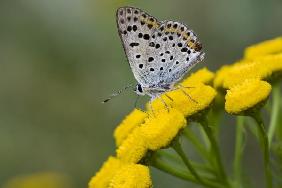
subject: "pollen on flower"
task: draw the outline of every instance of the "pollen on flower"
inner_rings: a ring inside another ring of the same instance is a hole
[[[282,53],[279,54],[273,55],[271,55],[265,56],[261,58],[262,63],[263,64],[261,65],[266,64],[269,69],[271,70],[272,74],[278,72],[282,72]]]
[[[197,71],[198,72],[193,73],[187,78],[184,80],[183,80],[181,84],[184,85],[188,86],[191,85],[195,85],[195,83],[199,83],[210,84],[214,78],[215,74],[207,69],[208,68],[203,68]]]
[[[156,112],[155,116],[153,116],[147,119],[145,123],[140,127],[140,130],[146,141],[149,149],[152,150],[156,150],[168,146],[175,137],[177,136],[178,132],[186,126],[186,120],[182,113],[173,108],[168,111],[166,109]]]
[[[271,91],[271,85],[264,81],[263,81],[256,79],[253,79],[249,80],[245,80],[243,83],[236,86],[227,91],[227,93],[225,97],[226,100],[225,105],[225,109],[228,113],[235,114],[239,114],[254,107],[267,99]]]
[[[246,48],[244,56],[246,57],[244,58],[251,59],[256,58],[260,56],[263,56],[271,54],[282,53],[282,37],[278,37],[278,38],[273,39],[262,42],[251,46],[247,48]]]
[[[112,179],[110,183],[109,188],[148,188],[152,187],[152,182],[150,176],[149,168],[146,166],[138,164],[129,164],[119,169],[119,170]]]
[[[89,188],[98,188],[96,187],[103,188],[108,188],[110,182],[113,177],[116,173],[124,164],[118,159],[114,157],[109,157],[108,160],[107,160],[96,174],[94,177],[92,177],[88,185]]]
[[[122,143],[118,148],[116,151],[117,155],[118,158],[125,162],[132,163],[137,163],[145,156],[148,149],[147,144],[146,146],[146,141],[140,130],[140,127],[136,127],[133,131]]]
[[[114,136],[116,143],[117,146],[120,146],[121,144],[134,129],[143,123],[147,115],[146,113],[140,110],[136,109],[134,109],[117,127],[114,132]]]
[[[241,63],[237,63],[232,66],[229,69],[223,78],[223,88],[229,89],[237,84],[241,84],[244,80],[249,79],[259,79],[264,80],[269,78],[273,73],[282,71],[282,52],[281,54],[262,56],[264,57],[259,57],[254,59],[250,61],[242,61]]]
[[[228,75],[231,69],[231,66],[230,65],[226,65],[224,66],[223,66],[217,71],[214,79],[213,84],[215,88],[221,88],[223,85],[224,80]]]
[[[249,79],[262,79],[270,76],[272,72],[271,67],[264,64],[264,62],[260,61],[255,61],[251,63],[239,64],[235,64],[226,76],[223,83],[223,88],[229,89],[234,86],[243,82],[244,80]]]
[[[184,116],[191,116],[209,107],[212,102],[217,94],[215,90],[212,87],[199,83],[192,88],[183,88],[172,91],[165,94],[161,96],[167,105],[171,106],[179,111],[183,113]],[[152,103],[153,110],[158,111],[156,110],[162,109],[166,108],[165,107],[161,99],[157,97]],[[172,99],[170,99],[165,95],[167,95]]]

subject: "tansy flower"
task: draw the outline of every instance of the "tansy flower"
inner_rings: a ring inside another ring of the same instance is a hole
[[[117,171],[115,175],[112,179],[110,183],[109,188],[148,188],[152,187],[152,182],[150,177],[149,168],[146,166],[138,164],[129,164],[124,166]]]
[[[216,72],[215,77],[213,83],[214,87],[217,88],[221,88],[223,85],[223,83],[226,77],[228,76],[229,72],[231,72],[232,68],[233,67],[229,65],[225,65],[223,66]]]
[[[273,39],[262,42],[255,45],[249,46],[251,47],[246,48],[245,53],[245,58],[250,59],[256,58],[260,56],[264,56],[269,54],[282,53],[282,37],[278,37],[278,38]]]
[[[212,82],[215,75],[214,73],[210,71],[206,68],[203,68],[201,69],[196,72],[191,74],[188,78],[184,80],[181,84],[186,86],[188,87],[190,85],[195,85],[197,83],[210,84]]]
[[[221,68],[217,73],[214,82],[214,86],[218,88],[221,87],[227,89],[231,88],[237,84],[241,84],[244,80],[249,79],[259,79],[266,80],[272,75],[277,72],[281,72],[282,70],[282,53],[280,54],[263,56],[263,57],[256,58],[252,60],[243,60],[232,65]]]
[[[264,81],[262,81],[257,79],[253,79],[251,80],[246,80],[241,84],[234,87],[227,91],[227,93],[225,97],[226,101],[225,104],[225,108],[228,113],[235,114],[240,114],[255,107],[265,101],[269,95],[271,91],[271,85]]]
[[[2,187],[5,188],[37,188],[41,187],[48,188],[68,188],[71,186],[69,181],[64,175],[52,172],[41,172],[39,173],[34,173],[34,174],[18,176],[11,179]]]
[[[216,91],[211,87],[200,83],[196,83],[196,84],[191,86],[194,88],[185,88],[186,85],[183,84],[184,87],[167,93],[161,96],[167,105],[172,107],[178,110],[184,114],[184,116],[191,116],[207,108],[211,104],[214,99],[216,95]],[[157,100],[152,101],[152,107],[154,111],[165,108],[163,101],[159,98],[155,99]],[[151,110],[149,106],[149,110]]]
[[[118,148],[116,152],[118,158],[125,162],[132,163],[138,163],[146,154],[148,149],[146,141],[140,130],[140,127],[136,127],[131,134],[128,135],[128,136],[122,143]]]
[[[280,54],[272,55],[265,56],[261,58],[261,63],[262,61],[261,65],[263,66],[263,64],[267,65],[267,68],[268,66],[271,70],[273,75],[274,74],[280,72],[282,72],[282,51]]]
[[[107,161],[105,162],[104,163],[100,170],[98,171],[94,177],[93,176],[89,183],[89,188],[108,188],[110,182],[113,177],[116,173],[124,164],[118,159],[114,157],[109,157]]]
[[[186,120],[183,115],[183,114],[178,111],[175,109],[169,109],[169,112],[165,109],[161,110],[163,111],[156,112],[155,116],[153,116],[147,119],[145,123],[140,127],[140,131],[144,139],[146,140],[148,148],[151,150],[155,150],[168,146],[175,137],[177,136],[178,132],[186,126]]]
[[[261,61],[257,61],[255,62],[244,64],[237,64],[232,67],[231,71],[229,71],[223,82],[223,88],[229,89],[236,85],[242,83],[244,80],[249,79],[262,79],[270,76],[272,72],[270,66],[262,65],[262,63]]]
[[[147,117],[147,113],[137,109],[135,109],[120,123],[122,124],[118,125],[114,132],[114,136],[116,143],[117,146],[120,146],[121,144],[127,137],[135,128],[143,123],[145,118]]]

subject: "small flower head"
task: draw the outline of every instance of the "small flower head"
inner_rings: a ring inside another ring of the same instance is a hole
[[[117,155],[118,158],[125,162],[132,163],[138,163],[146,154],[148,149],[146,143],[146,141],[142,134],[140,130],[140,127],[138,127],[134,129],[134,130],[122,143],[118,148],[116,151]]]
[[[232,66],[228,65],[224,65],[226,66],[223,66],[217,71],[214,79],[213,84],[215,88],[222,88],[225,78],[227,77],[229,73],[232,69]]]
[[[282,53],[282,37],[278,37],[278,38],[273,39],[262,42],[255,45],[249,46],[251,47],[246,48],[244,57],[248,59],[253,59],[259,57],[259,56],[263,56],[271,54]]]
[[[151,150],[156,150],[168,146],[171,142],[177,135],[181,129],[183,129],[186,125],[186,120],[183,115],[183,114],[178,111],[174,109],[169,109],[169,112],[165,109],[160,111],[155,114],[155,116],[148,118],[145,123],[141,126],[140,130],[143,136],[147,143],[148,148]]]
[[[109,157],[107,161],[105,162],[104,163],[100,170],[98,171],[94,177],[93,176],[89,183],[89,188],[98,188],[96,187],[103,188],[108,188],[110,182],[113,177],[116,173],[124,164],[118,159],[114,157]]]
[[[241,84],[234,87],[227,91],[227,93],[225,97],[226,101],[225,104],[225,108],[228,113],[235,114],[243,114],[244,112],[254,108],[266,100],[269,95],[271,91],[271,85],[264,81],[263,81],[256,79],[250,79],[252,80],[247,80],[245,81]]]
[[[114,133],[114,135],[117,147],[118,146],[122,145],[121,144],[134,129],[143,123],[147,115],[146,113],[140,110],[136,109],[134,109],[121,123],[115,130]]]
[[[214,81],[214,85],[217,89],[218,88],[222,87],[226,89],[229,89],[236,85],[241,83],[245,80],[250,79],[258,79],[265,80],[269,79],[272,75],[278,72],[282,72],[282,52],[281,54],[271,55],[267,55],[262,57],[258,57],[254,59],[250,60],[242,60],[230,66],[226,66],[222,68],[217,72],[216,77]]]
[[[197,71],[198,72],[193,73],[186,79],[182,82],[182,85],[187,85],[185,86],[194,85],[197,83],[209,84],[213,81],[215,74],[207,69],[208,68],[203,68]]]
[[[248,79],[261,79],[269,77],[271,75],[272,71],[270,66],[266,66],[262,61],[253,61],[255,62],[248,63],[234,64],[234,65],[225,78],[223,85],[224,88],[229,89],[236,85],[241,83]]]
[[[109,188],[148,188],[152,187],[152,182],[150,177],[149,168],[146,166],[138,164],[128,164],[119,169],[115,175],[112,179],[110,183]]]
[[[183,113],[185,117],[191,116],[209,107],[216,95],[216,92],[212,87],[199,83],[196,84],[191,86],[193,87],[191,88],[184,88],[187,86],[187,87],[191,87],[183,84],[183,87],[173,91],[167,93],[161,96],[167,105],[168,105],[174,108]],[[165,107],[161,99],[159,98],[158,98],[152,102],[152,106],[155,111],[159,110],[160,109],[164,109]],[[167,98],[168,95],[171,99]]]

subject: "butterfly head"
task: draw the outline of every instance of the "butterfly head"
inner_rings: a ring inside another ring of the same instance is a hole
[[[142,95],[145,95],[144,89],[141,84],[138,83],[135,88],[134,91],[136,94],[144,96]]]

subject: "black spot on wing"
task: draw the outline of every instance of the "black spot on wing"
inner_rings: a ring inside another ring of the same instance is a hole
[[[133,42],[129,44],[131,47],[139,46],[139,43]]]

